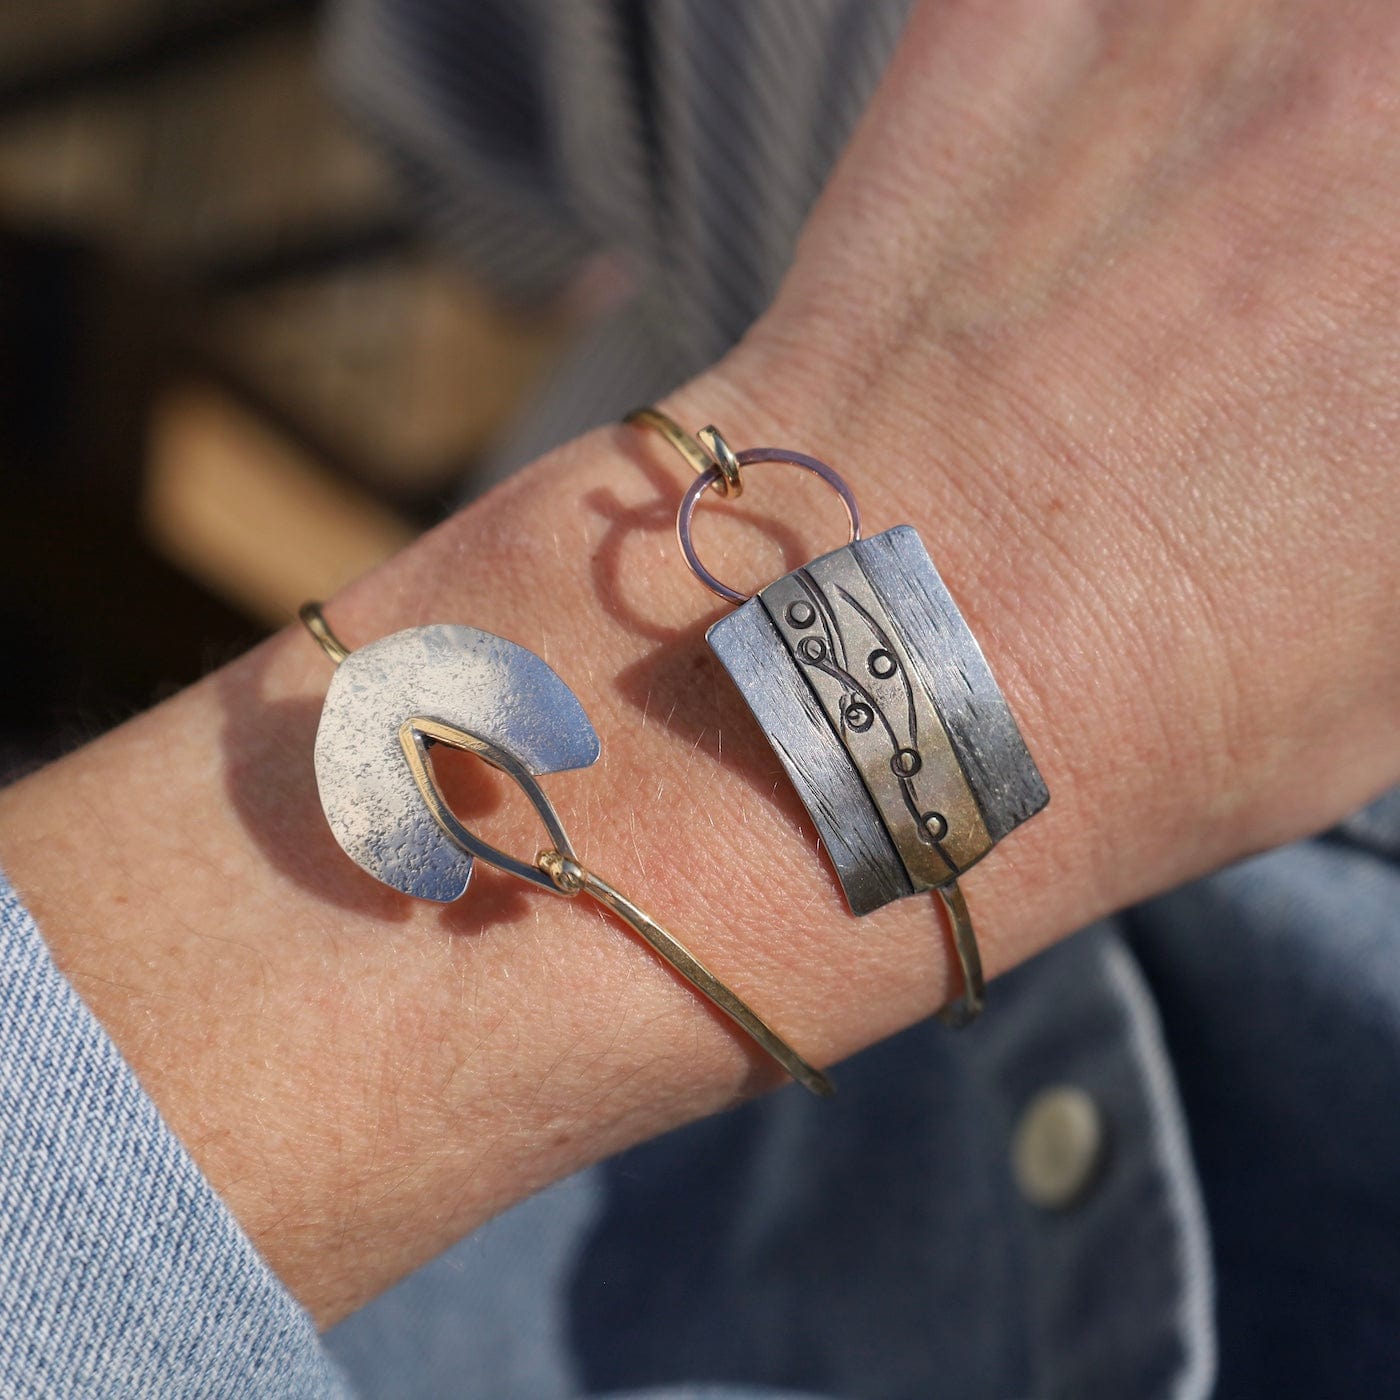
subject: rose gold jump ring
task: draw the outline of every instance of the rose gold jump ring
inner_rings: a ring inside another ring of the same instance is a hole
[[[721,469],[716,464],[690,484],[678,509],[676,526],[678,541],[684,557],[691,570],[712,592],[736,605],[748,601],[749,596],[724,584],[701,563],[693,542],[691,528],[694,511],[703,493],[721,479]],[[835,490],[844,505],[849,521],[850,530],[848,544],[861,538],[860,514],[854,495],[845,481],[831,466],[803,453],[778,448],[753,448],[737,454],[736,461],[741,468],[772,461],[790,464],[817,475]]]

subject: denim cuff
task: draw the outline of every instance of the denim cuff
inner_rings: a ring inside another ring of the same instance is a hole
[[[344,1382],[324,1351],[310,1318],[273,1274],[161,1116],[100,1024],[54,965],[35,922],[0,875],[0,1393],[112,1397],[161,1394],[318,1397],[345,1395]]]

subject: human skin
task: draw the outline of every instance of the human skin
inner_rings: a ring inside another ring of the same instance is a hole
[[[1072,0],[955,4],[919,8],[868,115],[813,216],[779,300],[734,354],[668,401],[684,424],[719,423],[733,444],[793,446],[838,465],[857,489],[869,529],[916,524],[986,653],[1050,787],[1052,802],[963,881],[992,975],[1101,915],[1248,853],[1321,828],[1400,778],[1400,490],[1400,9],[1377,3],[1111,5]],[[577,1167],[778,1082],[761,1055],[611,919],[481,870],[459,905],[419,905],[379,886],[339,852],[319,812],[310,752],[331,663],[294,629],[140,718],[0,794],[0,860],[37,916],[55,957],[272,1266],[321,1323],[330,1324],[496,1212]],[[723,608],[683,568],[670,528],[687,470],[656,438],[621,428],[598,431],[553,453],[330,602],[327,615],[349,646],[419,623],[468,622],[540,652],[581,696],[604,743],[595,768],[545,779],[584,859],[657,914],[813,1060],[829,1064],[929,1013],[957,989],[931,898],[902,902],[855,923],[773,756],[702,639]],[[707,502],[699,536],[718,570],[746,588],[839,541],[840,512],[797,473],[765,465],[738,507]],[[522,855],[542,844],[529,814],[456,764],[449,778],[463,817]]]

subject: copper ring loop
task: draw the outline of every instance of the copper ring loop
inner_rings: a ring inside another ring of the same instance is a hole
[[[687,489],[678,509],[676,524],[678,543],[685,559],[694,574],[715,594],[736,605],[746,602],[750,596],[730,588],[709,571],[700,561],[691,536],[691,526],[695,508],[704,492],[722,481],[721,467],[713,466],[693,481]],[[845,508],[850,526],[849,544],[861,538],[861,527],[859,510],[854,496],[844,479],[829,465],[803,453],[777,448],[752,448],[736,454],[736,462],[742,468],[766,462],[780,462],[796,466],[821,478],[838,494]]]

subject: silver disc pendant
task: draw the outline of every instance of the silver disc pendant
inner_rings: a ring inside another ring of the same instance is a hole
[[[627,926],[654,954],[727,1017],[810,1092],[825,1097],[835,1092],[830,1080],[654,917],[578,857],[557,811],[537,779],[540,775],[592,765],[601,754],[597,735],[574,693],[540,657],[507,639],[465,625],[438,625],[403,630],[352,652],[335,636],[317,603],[306,603],[299,612],[304,625],[337,667],[326,697],[315,745],[315,767],[324,813],[340,846],[367,873],[410,896],[447,903],[466,893],[476,860],[566,900],[586,897]],[[549,842],[530,859],[510,855],[467,827],[452,809],[434,771],[430,750],[439,744],[474,755],[517,785],[538,814]]]
[[[352,651],[338,665],[326,695],[315,745],[315,769],[323,810],[339,845],[366,872],[407,895],[442,902],[457,900],[467,889],[475,860],[426,804],[403,749],[400,728],[409,717],[421,716],[481,738],[535,776],[586,767],[600,757],[599,738],[576,696],[547,663],[526,648],[488,632],[462,625],[433,625],[403,630]]]

